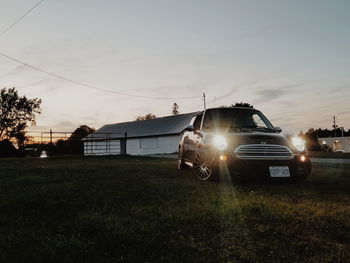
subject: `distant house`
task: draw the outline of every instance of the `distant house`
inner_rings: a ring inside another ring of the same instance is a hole
[[[331,149],[334,151],[346,152],[350,152],[350,137],[327,137],[323,138],[319,138],[318,140],[321,145],[326,145]]]
[[[162,154],[174,153],[178,151],[178,146],[182,133],[191,120],[196,115],[196,111],[195,113],[182,114],[164,117],[148,120],[119,123],[105,125],[87,137],[83,139],[84,143],[84,155],[116,155],[120,154],[139,155]]]

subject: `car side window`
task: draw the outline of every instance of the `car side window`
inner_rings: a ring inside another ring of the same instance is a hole
[[[267,126],[258,114],[254,114],[253,117],[254,125],[257,127],[261,127],[268,128]]]
[[[194,121],[193,126],[195,130],[199,130],[200,128],[201,123],[203,114],[199,114],[201,115],[198,115]]]

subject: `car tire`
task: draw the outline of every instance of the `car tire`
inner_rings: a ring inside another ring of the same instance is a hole
[[[202,181],[212,180],[216,180],[217,176],[216,168],[214,166],[213,161],[208,154],[204,149],[200,149],[196,151],[194,158],[193,166],[194,172],[197,178]]]

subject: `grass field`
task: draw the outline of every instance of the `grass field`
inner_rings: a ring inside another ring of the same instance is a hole
[[[0,159],[0,262],[213,262],[350,262],[350,165],[314,165],[311,178],[302,184],[266,183],[248,183],[237,185],[196,181],[190,171],[176,172],[175,160],[143,158],[102,157],[98,158],[6,159]]]

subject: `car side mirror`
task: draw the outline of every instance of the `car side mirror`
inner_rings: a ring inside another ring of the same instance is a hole
[[[283,130],[279,127],[275,127],[275,129],[277,133],[281,133],[282,131]]]
[[[185,129],[185,130],[190,132],[194,131],[194,126],[190,124],[186,126]]]

